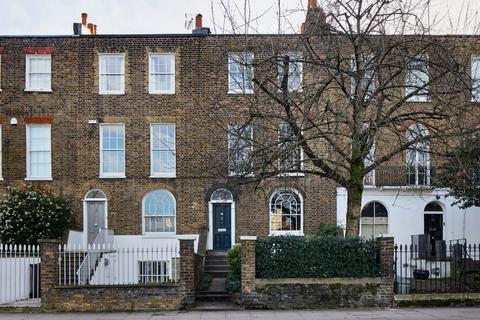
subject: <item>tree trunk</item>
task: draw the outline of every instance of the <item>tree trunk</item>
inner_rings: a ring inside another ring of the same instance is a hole
[[[359,236],[359,230],[361,211],[361,206],[363,190],[363,183],[361,184],[356,184],[351,187],[347,188],[347,204],[346,233],[346,237],[350,238]]]

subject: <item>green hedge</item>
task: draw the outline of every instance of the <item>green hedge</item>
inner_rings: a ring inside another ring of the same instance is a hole
[[[330,237],[308,237],[279,236],[256,241],[256,277],[261,278],[319,278],[342,277],[374,277],[380,275],[379,256],[379,248],[376,243],[358,238],[342,239]]]

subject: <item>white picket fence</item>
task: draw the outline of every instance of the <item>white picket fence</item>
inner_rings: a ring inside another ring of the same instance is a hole
[[[150,247],[119,248],[109,244],[91,245],[85,249],[80,246],[70,245],[59,245],[58,278],[58,285],[63,286],[106,285],[133,285],[167,283],[175,283],[179,278],[179,263],[180,259],[179,248],[177,244],[166,244]]]
[[[0,307],[7,307],[30,306],[35,307],[40,306],[40,258],[38,245],[10,245],[0,244]]]

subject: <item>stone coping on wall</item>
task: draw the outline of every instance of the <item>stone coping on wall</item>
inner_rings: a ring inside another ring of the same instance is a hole
[[[129,284],[131,285],[126,284],[96,285],[70,285],[54,286],[54,289],[95,289],[116,288],[130,288],[134,289],[151,288],[163,288],[178,287],[181,285],[178,283],[164,283],[162,284]]]
[[[400,307],[405,306],[435,306],[458,305],[480,305],[480,293],[429,293],[427,294],[408,294],[394,295],[394,301],[396,305]]]
[[[382,277],[368,277],[358,278],[349,277],[345,278],[273,278],[255,278],[255,285],[258,289],[268,285],[278,285],[299,284],[303,284],[307,285],[314,284],[331,284],[354,285],[378,284],[382,283]]]

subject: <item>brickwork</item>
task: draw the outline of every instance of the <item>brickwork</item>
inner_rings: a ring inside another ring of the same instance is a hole
[[[266,43],[278,43],[275,38],[253,37],[246,43],[240,43],[236,37],[224,36],[201,37],[188,35],[168,36],[156,36],[38,37],[0,37],[0,47],[4,49],[1,62],[0,118],[6,119],[2,125],[3,175],[4,181],[0,181],[0,190],[9,186],[22,186],[26,181],[26,123],[33,119],[49,119],[52,123],[52,181],[31,181],[57,194],[61,194],[69,201],[74,213],[74,228],[83,228],[83,207],[81,201],[89,190],[97,188],[106,193],[108,198],[108,226],[119,235],[137,235],[142,233],[142,199],[148,192],[163,187],[175,195],[177,207],[176,230],[178,234],[196,233],[199,228],[208,226],[208,191],[220,185],[227,185],[237,193],[236,210],[236,239],[241,234],[255,234],[263,237],[269,234],[269,198],[275,188],[294,187],[304,196],[304,233],[316,232],[322,223],[336,223],[335,184],[315,176],[281,178],[275,177],[264,183],[260,190],[257,184],[238,184],[236,179],[229,177],[227,171],[227,132],[217,124],[244,118],[246,107],[238,108],[238,113],[211,120],[212,104],[217,103],[233,107],[247,105],[252,97],[227,94],[227,51],[240,51],[247,45],[259,59],[269,54],[263,52]],[[99,179],[99,127],[100,123],[125,123],[126,147],[126,179]],[[176,123],[177,178],[150,178],[150,123]],[[25,92],[25,48],[52,48],[52,93]],[[153,95],[148,93],[148,54],[155,52],[175,52],[176,92],[172,95]],[[100,95],[98,85],[98,67],[99,53],[125,52],[125,95]],[[18,121],[18,125],[8,124],[14,116]],[[295,37],[281,36],[287,48],[287,40]],[[88,124],[88,120],[97,120],[97,124]]]
[[[192,306],[195,302],[195,268],[194,245],[194,240],[185,240],[181,239],[180,242],[180,293],[183,299],[183,307],[187,308]]]
[[[47,306],[50,300],[50,297],[55,295],[54,288],[56,286],[58,279],[58,264],[59,254],[58,256],[60,241],[56,240],[39,240],[40,256],[41,261],[40,276],[40,295],[43,301]]]
[[[255,289],[255,281],[256,273],[255,275],[256,254],[255,250],[256,246],[256,237],[241,237],[241,289],[242,295],[251,294]]]

